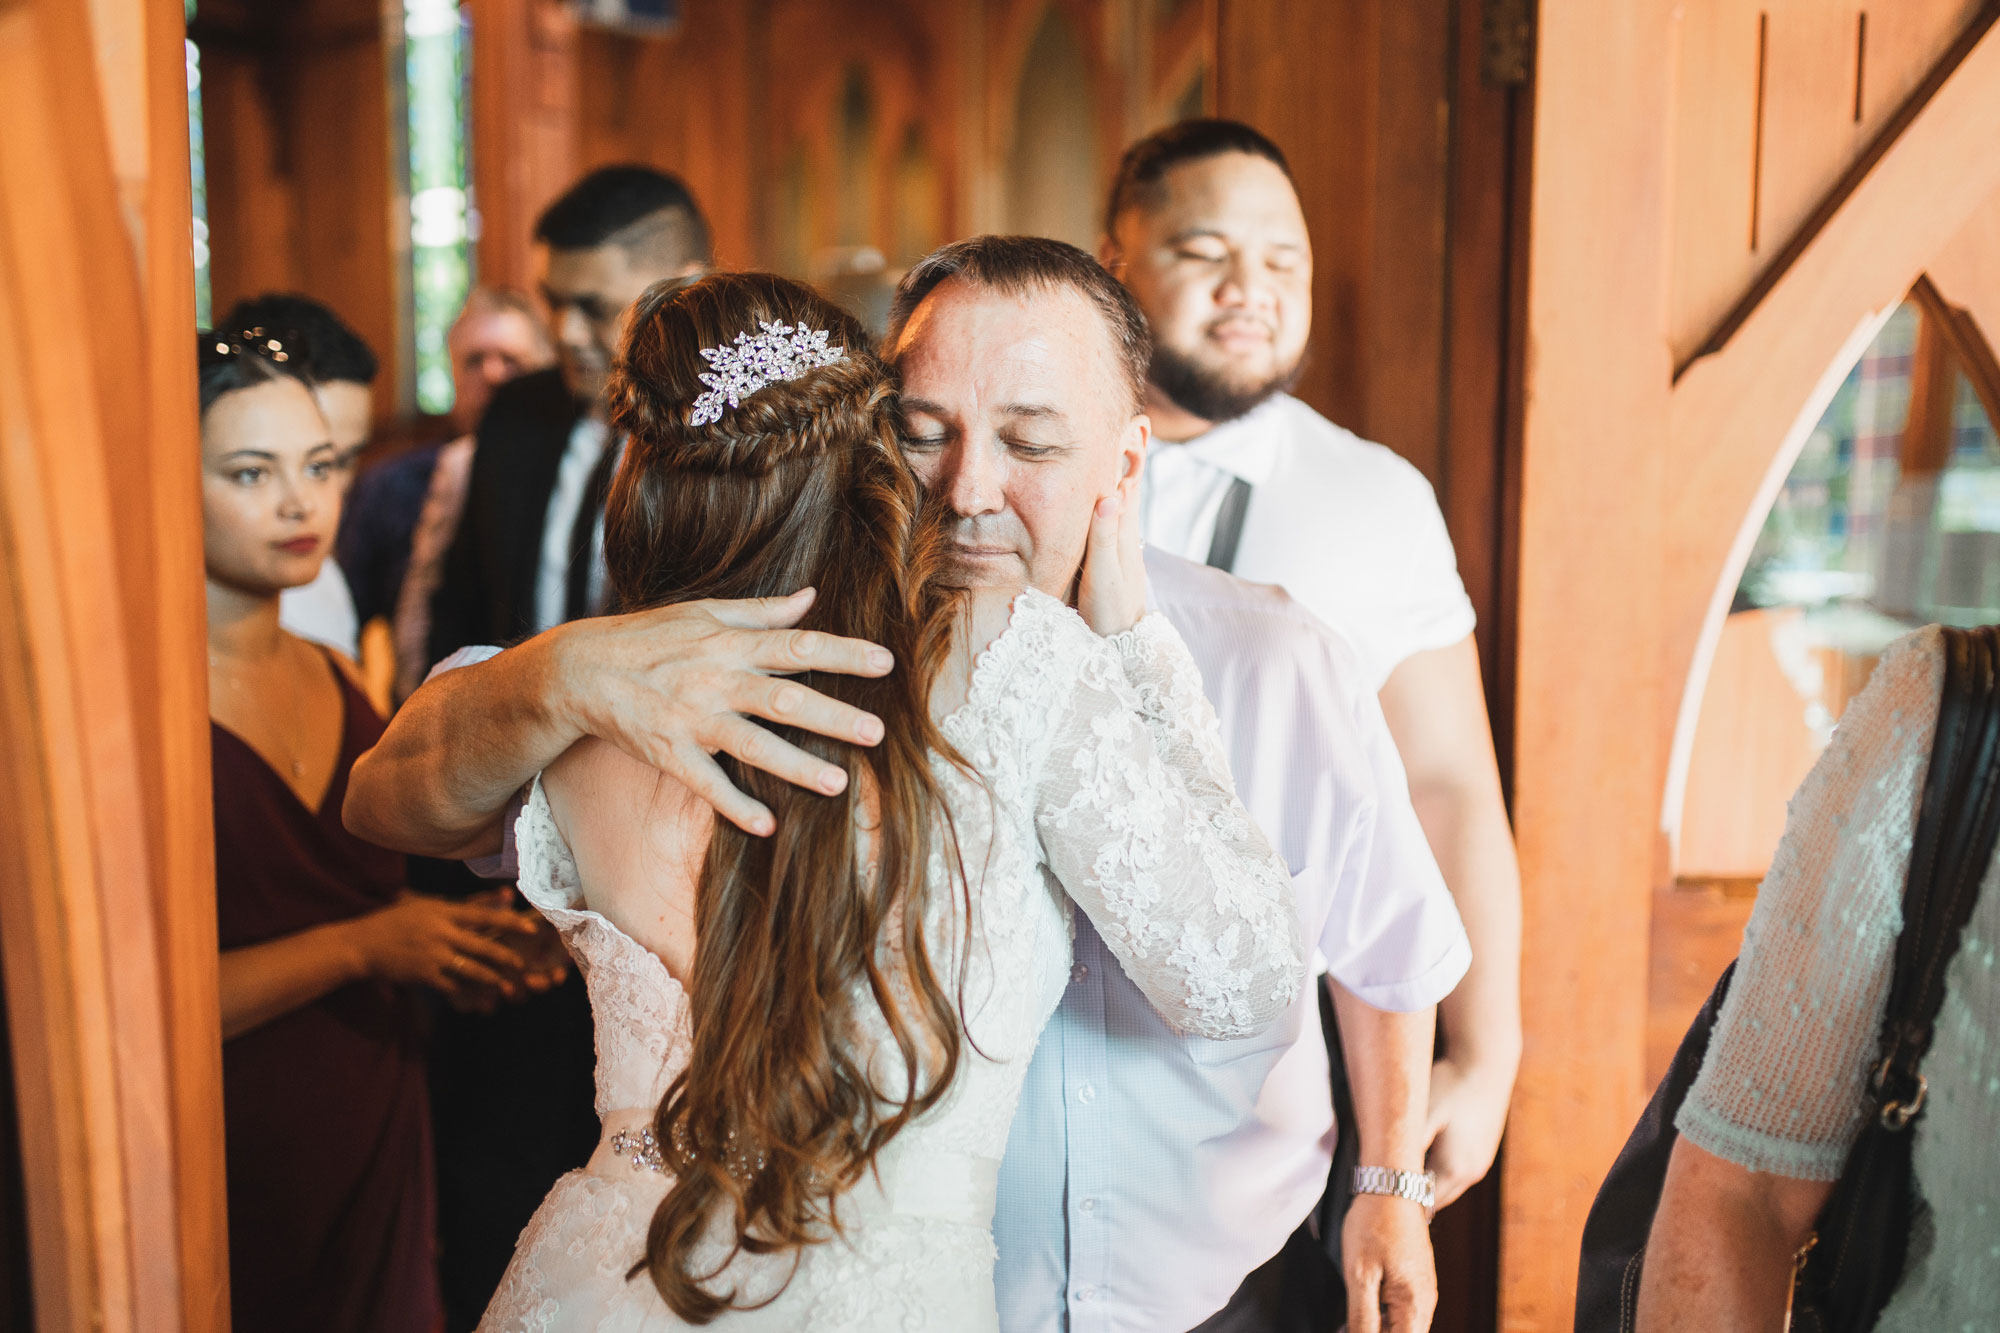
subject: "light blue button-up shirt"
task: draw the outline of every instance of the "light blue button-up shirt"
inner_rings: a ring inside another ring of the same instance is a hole
[[[1031,1063],[1002,1171],[996,1227],[1000,1316],[1006,1333],[1160,1333],[1191,1328],[1223,1306],[1248,1274],[1274,1254],[1317,1204],[1325,1187],[1335,1134],[1323,1037],[1310,984],[1281,1021],[1255,1037],[1230,1043],[1180,1037],[1169,1030],[1126,976],[1080,913],[1071,983]],[[1149,604],[1167,614],[1189,645],[1218,714],[1240,796],[1293,870],[1301,922],[1333,976],[1361,999],[1384,1010],[1410,1011],[1432,1005],[1454,987],[1471,959],[1465,933],[1409,802],[1405,776],[1375,698],[1350,647],[1282,592],[1148,550]]]

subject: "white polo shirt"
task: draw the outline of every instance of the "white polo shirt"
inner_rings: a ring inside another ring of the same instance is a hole
[[[1233,569],[1239,578],[1282,586],[1353,645],[1370,688],[1378,691],[1399,663],[1417,653],[1458,643],[1475,629],[1475,614],[1459,577],[1453,548],[1433,491],[1425,477],[1395,452],[1351,434],[1290,395],[1278,395],[1246,415],[1185,443],[1154,442],[1143,475],[1142,503],[1147,544],[1200,563],[1209,553],[1219,510],[1235,478],[1253,486]]]

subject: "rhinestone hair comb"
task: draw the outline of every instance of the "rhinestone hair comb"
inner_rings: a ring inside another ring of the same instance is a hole
[[[688,422],[698,427],[721,419],[725,403],[730,409],[739,406],[742,399],[770,384],[795,380],[812,370],[844,360],[844,347],[828,347],[828,331],[761,321],[758,335],[739,333],[731,345],[701,348],[700,353],[712,368],[698,377],[710,390],[696,398]]]

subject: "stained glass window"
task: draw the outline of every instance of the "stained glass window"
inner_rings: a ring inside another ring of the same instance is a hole
[[[416,400],[421,411],[441,415],[452,409],[454,395],[447,337],[472,284],[477,217],[472,205],[467,124],[467,80],[468,28],[457,0],[404,0],[408,186],[411,224],[410,285]]]
[[[197,327],[210,328],[212,313],[209,262],[209,234],[207,213],[199,47],[191,40],[185,42],[190,148],[192,216],[191,225]],[[195,13],[195,0],[186,0],[185,15],[191,22]]]

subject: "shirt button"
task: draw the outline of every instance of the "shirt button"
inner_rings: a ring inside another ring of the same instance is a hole
[[[1096,1298],[1097,1293],[1095,1287],[1082,1287],[1077,1290],[1076,1295],[1076,1300],[1080,1302],[1088,1302]]]
[[[1074,967],[1072,973],[1072,981],[1080,983],[1087,978],[1089,971],[1087,964],[1077,963]]]
[[[1097,1202],[1094,1198],[1084,1198],[1079,1203],[1079,1210],[1086,1215],[1094,1213]]]
[[[1081,1104],[1088,1105],[1094,1102],[1096,1095],[1093,1085],[1086,1083],[1079,1088],[1076,1095],[1078,1100]]]

